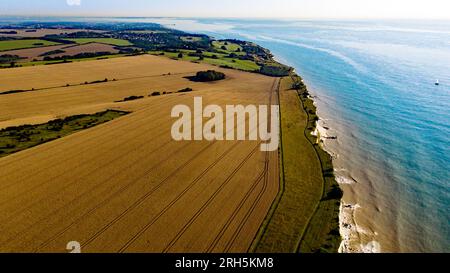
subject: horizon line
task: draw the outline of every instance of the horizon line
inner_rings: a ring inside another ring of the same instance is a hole
[[[47,17],[54,18],[119,18],[137,18],[135,19],[144,18],[154,18],[159,19],[163,18],[176,19],[240,19],[263,20],[328,20],[419,20],[428,21],[432,20],[437,21],[450,21],[450,18],[431,18],[419,17],[421,18],[413,17],[266,17],[262,16],[252,17],[244,17],[222,16],[135,16],[113,15],[32,15],[16,14],[14,15],[0,15],[0,18],[15,17],[24,17],[43,18]]]

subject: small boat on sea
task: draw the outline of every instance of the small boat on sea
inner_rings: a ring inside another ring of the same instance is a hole
[[[440,84],[439,80],[436,80],[435,85],[437,86],[441,85]]]

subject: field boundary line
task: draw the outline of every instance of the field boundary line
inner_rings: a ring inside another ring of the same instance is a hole
[[[229,252],[230,249],[241,232],[247,221],[260,201],[267,189],[268,184],[269,160],[270,152],[265,152],[265,156],[264,169],[260,177],[255,180],[251,188],[247,193],[245,197],[237,208],[233,213],[232,217],[228,219],[226,224],[221,231],[221,235],[215,239],[208,249],[208,252],[211,252],[212,250],[217,244],[222,237],[226,230],[234,219],[240,211],[245,203],[259,184],[264,177],[264,182],[263,187],[242,220],[240,222],[237,229],[235,231],[232,236],[232,238],[227,244],[225,248],[225,252]],[[279,83],[279,79],[275,79],[270,90],[269,103],[271,107],[273,98],[273,94],[276,93],[275,89]]]
[[[258,231],[254,237],[252,243],[246,252],[254,253],[256,250],[262,237],[263,237],[267,230],[268,225],[270,222],[278,206],[281,199],[285,192],[284,169],[284,159],[282,151],[283,151],[283,143],[282,139],[283,134],[282,127],[282,115],[280,99],[280,94],[281,82],[282,78],[279,78],[279,80],[276,93],[277,93],[278,100],[280,109],[279,117],[280,121],[279,123],[280,141],[279,155],[280,161],[280,174],[279,189],[278,193],[273,202],[265,218]]]
[[[138,237],[144,233],[145,231],[146,230],[156,222],[165,212],[162,215],[158,216],[156,220],[152,219],[151,223],[148,227],[147,224],[143,229],[144,231],[141,233],[142,230],[138,233],[140,235],[135,238],[134,237],[137,235],[133,236],[134,240],[130,243],[127,242],[119,251],[120,252],[124,252],[134,241],[138,239]],[[195,185],[198,182],[196,177],[196,179],[194,181],[189,184],[187,188],[190,188],[194,182]],[[234,149],[241,141],[238,141],[237,143],[233,145],[233,146],[227,153]],[[178,201],[187,191],[185,190],[187,189],[183,190],[182,195],[176,201]],[[210,168],[207,168],[207,172],[203,174],[202,172],[202,176],[208,172],[209,172]],[[213,163],[215,167],[215,165],[221,160],[216,161],[218,162]],[[257,128],[253,128],[252,132],[253,131],[258,129]],[[215,141],[211,144],[213,144],[217,143],[217,141]],[[237,123],[234,128],[235,131],[237,125]],[[173,205],[173,204],[168,208],[169,210]],[[251,118],[250,117],[246,119],[247,121]],[[248,136],[250,132],[249,132],[245,135]],[[221,158],[222,158],[226,155],[222,155]],[[173,203],[175,204],[177,202]]]
[[[211,164],[199,175],[179,194],[154,217],[137,233],[118,251],[122,253],[129,247],[144,233],[171,208],[194,186],[213,168],[225,157],[242,142],[238,142],[228,149],[218,158]]]
[[[149,173],[164,163],[170,158],[174,155],[179,153],[183,150],[191,145],[191,143],[185,145],[179,149],[173,152],[168,156],[164,159],[159,161],[156,165],[153,166],[148,170],[141,176],[135,179],[130,183],[127,184],[116,191],[107,198],[90,210],[82,215],[83,216],[79,217],[72,223],[62,231],[49,242],[53,241],[60,236],[78,222],[85,217],[89,216],[97,210],[102,207],[106,204],[113,198],[119,194],[123,193],[124,192],[136,183],[138,182]],[[156,189],[152,187],[152,191],[155,190],[156,192]],[[42,245],[39,249],[43,247],[46,247]],[[141,160],[141,158],[139,158],[137,161]],[[108,223],[109,224],[112,222]]]

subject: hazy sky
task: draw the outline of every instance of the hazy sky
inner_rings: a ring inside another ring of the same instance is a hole
[[[416,18],[439,19],[450,19],[450,0],[0,0],[0,15],[28,15],[93,16],[150,16],[191,17],[247,17],[294,18]]]

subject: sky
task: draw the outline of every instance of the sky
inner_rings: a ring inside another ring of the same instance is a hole
[[[229,18],[233,17],[248,18],[336,18],[361,19],[365,18],[416,19],[450,19],[450,0],[0,0],[0,15],[52,16],[104,16],[147,17],[216,17]]]

